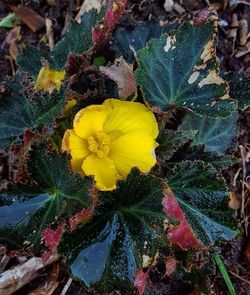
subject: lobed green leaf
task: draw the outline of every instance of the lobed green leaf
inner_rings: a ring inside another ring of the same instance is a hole
[[[199,241],[206,245],[213,244],[219,240],[231,240],[237,235],[236,224],[234,217],[234,212],[228,208],[228,195],[226,183],[223,177],[212,165],[199,161],[194,162],[188,161],[184,161],[174,167],[167,178],[168,184],[173,191],[184,214],[188,222]]]
[[[0,194],[0,242],[9,244],[14,249],[25,247],[38,252],[41,242],[41,231],[50,225],[78,212],[89,205],[92,200],[88,192],[92,187],[93,183],[91,179],[87,178],[84,179],[70,171],[67,166],[68,161],[67,157],[54,153],[48,153],[46,146],[42,146],[32,150],[28,167],[29,172],[32,176],[37,185],[33,184],[11,186],[5,191]]]
[[[163,196],[163,187],[160,181],[151,175],[145,176],[133,171],[124,182],[120,182],[117,190],[110,192],[102,192],[99,196],[99,204],[94,212],[94,217],[93,221],[86,225],[80,230],[74,233],[65,235],[58,249],[59,252],[67,256],[71,271],[73,276],[82,280],[86,287],[96,289],[103,294],[107,294],[114,290],[119,290],[124,294],[131,294],[134,280],[134,273],[137,268],[143,266],[143,258],[153,258],[160,246],[166,245],[166,237],[164,233],[163,225],[165,217],[161,203]]]
[[[215,43],[216,29],[214,23],[210,22],[197,26],[186,21],[178,30],[171,33],[162,35],[160,38],[151,40],[146,47],[137,52],[137,60],[140,66],[135,72],[136,79],[142,90],[146,102],[153,106],[158,107],[164,111],[177,107],[187,108],[199,115],[205,115],[213,117],[219,116],[224,117],[228,116],[237,108],[237,102],[229,99],[227,83],[219,76],[219,71],[217,59],[215,53]]]
[[[0,149],[8,146],[12,143],[28,129],[35,129],[43,127],[44,125],[53,126],[55,117],[59,117],[66,103],[66,87],[61,87],[60,91],[54,91],[52,94],[35,91],[30,84],[31,83],[23,73],[19,73],[13,80],[9,78],[6,80],[7,92],[1,95],[0,100]]]

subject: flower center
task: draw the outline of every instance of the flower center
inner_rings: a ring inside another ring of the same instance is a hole
[[[102,131],[98,131],[100,132],[97,132],[88,138],[88,148],[90,152],[95,153],[96,153],[99,158],[103,158],[103,157],[108,155],[110,150],[110,140],[109,136]]]

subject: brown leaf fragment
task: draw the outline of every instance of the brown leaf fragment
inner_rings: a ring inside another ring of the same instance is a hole
[[[245,44],[244,48],[240,49],[238,49],[235,55],[236,58],[239,58],[249,53],[250,51],[250,41],[249,41]]]
[[[20,39],[20,33],[21,27],[20,26],[13,28],[8,34],[6,40],[6,42],[9,46],[9,50],[10,56],[11,56],[14,61],[19,53],[19,50],[16,44],[16,41]]]
[[[236,193],[234,192],[230,192],[229,195],[230,199],[229,204],[228,204],[231,209],[237,210],[239,209],[241,204],[239,198],[238,198]]]
[[[33,10],[32,9],[27,7],[21,6],[15,7],[17,6],[11,6],[12,11],[16,13],[17,15],[22,21],[24,23],[34,32],[35,32],[39,30],[43,27],[45,26],[45,19]]]
[[[131,95],[135,92],[137,88],[135,79],[133,73],[133,66],[129,64],[122,58],[117,58],[119,59],[116,59],[114,64],[110,67],[106,66],[101,66],[100,69],[101,72],[116,82],[118,86],[118,90],[120,98],[125,99]]]

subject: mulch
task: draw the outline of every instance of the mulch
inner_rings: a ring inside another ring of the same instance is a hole
[[[232,5],[238,1],[215,1],[182,0],[176,1],[186,14],[196,15],[210,3],[217,10],[220,21],[217,49],[222,71],[226,72],[230,71],[250,73],[250,52],[245,54],[248,48],[247,39],[250,35],[250,5],[240,4]],[[249,262],[246,254],[250,255],[250,243],[248,226],[250,207],[245,209],[244,216],[238,212],[238,220],[242,227],[243,235],[234,241],[222,245],[222,257],[238,294],[250,294],[250,281]],[[11,12],[10,6],[16,6],[20,4],[30,8],[41,16],[51,19],[53,28],[55,43],[59,40],[69,21],[75,17],[82,1],[78,0],[42,1],[27,1],[8,0],[0,2],[0,19]],[[228,152],[239,158],[239,163],[224,171],[230,191],[235,193],[236,198],[241,202],[242,188],[242,174],[244,161],[247,175],[249,175],[250,165],[241,153],[241,145],[247,153],[250,146],[250,108],[240,112],[238,124],[239,128],[239,134],[236,148]],[[177,8],[167,13],[164,9],[164,0],[128,0],[127,8],[118,26],[129,27],[135,26],[142,21],[156,19],[173,21],[181,16]],[[21,295],[28,294],[54,273],[58,272],[59,285],[53,294],[59,295],[69,278],[66,266],[62,263],[48,269],[31,283],[14,294]],[[0,33],[0,86],[6,75],[13,75],[17,69],[9,46],[6,40],[10,30],[1,28]],[[48,42],[45,25],[34,33],[27,25],[21,24],[20,37],[15,41],[18,50],[26,44],[48,49]],[[194,291],[193,286],[179,282],[172,282],[155,277],[154,282],[161,294],[172,295],[199,294]],[[221,274],[218,272],[210,277],[210,294],[227,294],[227,289]],[[8,169],[8,158],[4,151],[0,151],[0,176],[2,181],[8,178],[11,173]],[[67,294],[77,295],[94,294],[90,292],[87,293],[79,282],[73,281],[68,290]],[[14,257],[6,267],[10,267],[18,263]]]

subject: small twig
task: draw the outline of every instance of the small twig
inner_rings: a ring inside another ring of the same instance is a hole
[[[45,20],[46,30],[46,34],[49,42],[49,46],[50,50],[52,50],[54,46],[54,37],[52,25],[53,24],[51,19],[47,18]]]
[[[237,278],[243,281],[249,285],[250,285],[250,281],[249,281],[242,277],[230,270],[229,271],[230,273]]]
[[[72,278],[69,278],[62,291],[60,295],[65,295],[69,288],[72,282]]]
[[[236,173],[234,177],[233,184],[234,188],[236,185],[237,179],[239,175],[240,171],[241,173],[242,168],[239,168]]]
[[[244,218],[245,214],[245,183],[244,185],[246,174],[246,168],[244,156],[244,148],[241,144],[239,147],[240,149],[240,153],[242,161],[242,190],[241,194],[242,198],[241,209],[241,217]]]

